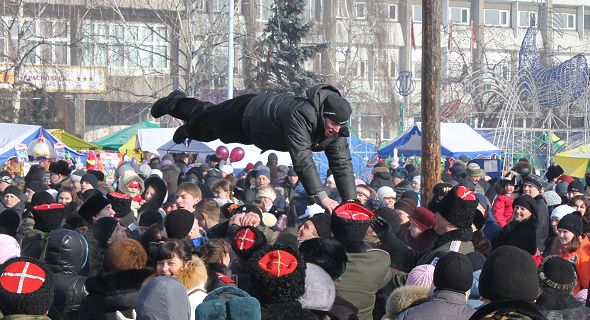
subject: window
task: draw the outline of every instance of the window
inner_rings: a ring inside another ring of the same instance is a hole
[[[416,22],[422,22],[422,5],[413,5],[413,21]]]
[[[360,61],[359,64],[359,77],[363,79],[369,78],[368,77],[368,72],[367,65],[368,67],[367,61]]]
[[[306,3],[308,13],[309,11],[309,16],[312,21],[316,21],[320,22],[323,20],[322,7],[322,0],[308,0]]]
[[[537,12],[521,11],[519,11],[519,27],[528,27],[533,26],[537,24]]]
[[[221,12],[224,4],[224,3],[226,3],[221,0],[212,0],[212,8],[213,12]]]
[[[590,29],[590,15],[584,15],[584,28],[586,29]]]
[[[347,18],[348,16],[348,10],[346,0],[336,0],[336,4],[337,8],[336,15],[337,18]]]
[[[422,64],[421,66],[421,61],[417,61],[419,62],[414,62],[414,72],[413,70],[414,77],[418,79],[421,78],[421,71]]]
[[[488,26],[509,26],[510,16],[510,12],[506,10],[485,9],[484,13],[485,15],[485,25]]]
[[[398,11],[397,5],[393,5],[389,4],[391,5],[387,5],[387,18],[394,21],[397,21],[398,13],[397,9]]]
[[[268,21],[269,18],[271,13],[271,4],[272,4],[271,0],[257,0],[256,16],[256,20],[261,21]]]
[[[458,24],[469,24],[469,8],[457,8],[451,7],[453,8],[449,8],[449,13],[450,21],[451,21]]]
[[[574,30],[576,29],[575,18],[575,14],[563,13],[554,13],[554,27],[558,29]]]
[[[344,61],[339,61],[337,62],[338,68],[338,72],[339,76],[345,77],[347,74],[347,69],[346,62]]]
[[[366,3],[364,2],[356,2],[355,5],[355,18],[358,19],[366,19],[367,15]]]
[[[88,21],[83,23],[81,33],[82,65],[91,66],[104,66],[124,68],[137,68],[141,67],[146,68],[163,69],[168,68],[169,54],[169,43],[167,39],[167,30],[165,26],[161,25],[131,25],[125,26],[112,23],[97,23]]]
[[[17,58],[15,54],[15,49],[18,41],[26,52],[30,50],[25,58],[25,63],[40,64],[68,65],[70,60],[69,57],[69,26],[68,22],[60,20],[26,20],[22,22],[21,29],[22,34],[19,38],[14,20],[14,17],[3,17],[2,30],[0,37],[0,61],[5,62]],[[11,27],[9,31],[7,27]]]

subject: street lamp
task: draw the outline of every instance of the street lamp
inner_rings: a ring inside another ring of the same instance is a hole
[[[396,81],[396,88],[399,94],[404,97],[405,105],[408,105],[409,100],[408,96],[413,92],[416,86],[416,83],[414,79],[411,71],[400,71],[398,77]],[[399,113],[400,116],[399,121],[399,134],[403,133],[404,129],[404,103],[400,98]]]

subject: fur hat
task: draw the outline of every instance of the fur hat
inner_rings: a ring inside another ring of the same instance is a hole
[[[560,220],[565,216],[572,213],[577,210],[572,207],[568,205],[559,205],[552,210],[550,218],[552,220]]]
[[[582,219],[578,212],[573,212],[575,213],[568,214],[559,220],[557,227],[559,229],[564,229],[569,231],[573,233],[578,238],[583,232],[583,224]]]
[[[49,171],[52,173],[61,175],[65,176],[69,176],[71,174],[71,170],[69,167],[68,163],[64,160],[59,160],[56,162],[51,163],[49,167]]]
[[[271,187],[270,186],[266,186],[264,187],[260,187],[256,193],[256,198],[267,198],[273,201],[274,202],[277,197],[276,191]]]
[[[305,292],[305,274],[306,264],[297,251],[289,246],[285,246],[278,244],[273,245],[253,254],[253,255],[248,261],[248,267],[251,277],[251,283],[254,296],[263,304],[268,303],[281,303],[297,301]]]
[[[9,235],[4,234],[0,234],[0,265],[6,261],[11,258],[20,257],[21,253],[21,249],[19,244],[17,240],[13,237]]]
[[[98,243],[99,246],[103,248],[107,248],[108,241],[112,235],[117,226],[118,222],[115,218],[111,217],[102,217],[96,221],[92,229],[93,234]]]
[[[451,251],[442,256],[436,263],[433,278],[433,284],[438,289],[450,290],[463,293],[471,289],[473,281],[473,267],[470,260],[463,254]]]
[[[536,200],[529,195],[525,194],[522,195],[515,199],[512,205],[513,208],[516,208],[516,206],[520,206],[525,208],[529,211],[534,215],[536,215],[538,210],[537,204]]]
[[[305,274],[305,293],[298,299],[304,309],[320,311],[329,311],[334,303],[336,292],[334,282],[331,278],[330,275],[319,266],[312,263],[307,263]]]
[[[63,204],[55,203],[45,204],[32,207],[32,213],[35,223],[34,228],[41,231],[45,232],[49,232],[61,226],[65,217],[65,207]]]
[[[83,175],[80,181],[80,183],[86,182],[92,185],[94,189],[98,189],[98,183],[99,181],[96,176],[90,173],[87,173]]]
[[[319,213],[321,214],[316,214],[312,216],[309,220],[311,220],[313,223],[316,229],[318,236],[324,238],[329,238],[333,235],[332,234],[330,226],[330,214],[326,213]]]
[[[563,168],[559,165],[550,165],[547,169],[545,176],[547,179],[547,180],[551,182],[553,179],[557,178],[564,173],[564,172]]]
[[[224,165],[220,165],[219,170],[224,173],[229,175],[234,173],[234,171],[233,167],[229,164],[222,164]]]
[[[227,286],[222,286],[210,292],[200,304],[196,307],[196,319],[226,320],[242,320],[261,319],[261,315],[260,304],[258,300],[250,296],[247,292],[235,287]]]
[[[426,230],[434,228],[436,224],[436,220],[434,215],[431,211],[423,207],[419,207],[414,210],[414,213],[408,218],[417,225],[421,230]]]
[[[486,260],[480,274],[479,283],[479,292],[481,297],[491,300],[492,302],[502,300],[515,300],[533,303],[536,299],[539,293],[539,280],[536,272],[537,268],[535,262],[530,254],[523,250],[513,246],[504,245],[499,247],[490,254]]]
[[[53,273],[47,265],[40,260],[30,257],[18,257],[10,259],[0,266],[0,309],[4,316],[17,314],[32,315],[45,315],[49,310],[52,304],[54,296],[54,278]]]
[[[346,268],[346,264],[349,262],[345,247],[339,242],[337,240],[325,238],[313,238],[302,242],[299,247],[299,251],[307,262],[315,264],[319,266],[329,274],[333,280],[338,279],[344,272]]]
[[[573,264],[559,256],[547,256],[542,261],[538,269],[538,273],[541,285],[541,287],[549,287],[566,294],[571,294],[577,283],[577,277]]]
[[[99,192],[97,192],[83,203],[79,210],[79,214],[86,222],[91,222],[93,217],[106,207],[106,206],[110,204],[110,200],[106,196]]]
[[[435,267],[429,263],[424,265],[419,265],[415,267],[408,273],[406,282],[405,286],[417,286],[425,288],[431,288],[433,284],[433,279]]]
[[[4,234],[6,233],[12,236],[16,236],[16,233],[21,221],[20,214],[13,209],[4,209],[4,210],[0,212],[0,228]]]
[[[456,186],[447,193],[439,203],[437,212],[453,225],[457,227],[466,229],[471,227],[477,206],[478,203],[474,193],[463,186]]]
[[[110,192],[106,195],[112,205],[112,207],[115,212],[115,217],[120,218],[124,217],[132,213],[131,207],[132,199],[129,195],[119,192]]]
[[[36,193],[46,190],[46,188],[42,181],[38,180],[31,180],[27,182],[26,181],[24,189],[26,190],[29,189]]]
[[[123,239],[115,242],[109,247],[104,258],[104,267],[106,272],[129,270],[140,270],[145,268],[147,261],[147,254],[143,246],[138,241],[130,239]]]
[[[165,219],[165,226],[167,235],[171,239],[183,239],[187,237],[193,226],[195,220],[195,216],[187,210],[183,209],[174,210],[167,215]]]
[[[233,236],[230,244],[233,250],[241,259],[246,260],[256,251],[267,244],[266,238],[262,232],[255,227],[247,226],[243,226],[238,228]]]
[[[374,217],[374,213],[365,207],[355,202],[346,202],[335,208],[331,216],[331,229],[336,239],[347,242],[348,241],[363,241],[369,226]]]
[[[31,205],[34,206],[39,206],[39,205],[55,203],[55,200],[52,195],[47,192],[48,191],[42,191],[40,192],[35,192],[32,197],[31,201]]]
[[[157,211],[153,210],[148,210],[141,213],[138,223],[140,227],[147,227],[156,226],[161,229],[163,229],[163,218],[161,213]]]
[[[394,209],[403,211],[409,215],[413,214],[416,207],[415,203],[410,199],[401,199],[397,201],[396,201],[394,205]]]
[[[87,173],[92,175],[96,177],[99,182],[102,181],[104,181],[105,177],[104,173],[102,171],[96,170],[88,170]]]
[[[11,194],[15,196],[20,199],[22,198],[22,191],[16,186],[10,185],[5,189],[3,194],[5,195],[7,194]]]

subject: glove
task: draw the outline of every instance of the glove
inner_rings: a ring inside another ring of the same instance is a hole
[[[116,311],[116,316],[117,320],[135,320],[137,319],[137,315],[135,310],[133,308],[132,312],[132,316],[131,318],[127,318],[124,314],[119,311]]]
[[[380,217],[376,217],[371,223],[371,227],[375,232],[380,240],[385,236],[391,231],[391,227],[389,223],[384,219]]]

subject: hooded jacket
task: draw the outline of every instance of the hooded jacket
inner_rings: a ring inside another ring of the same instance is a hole
[[[52,232],[48,235],[45,257],[45,261],[53,272],[55,280],[54,287],[55,296],[48,315],[52,319],[56,320],[65,319],[78,319],[78,315],[82,304],[87,294],[85,287],[86,277],[77,275],[88,262],[88,244],[83,236],[76,231],[64,229],[60,229]]]
[[[392,178],[390,174],[389,169],[386,167],[376,167],[373,171],[373,178],[370,184],[370,187],[376,190],[384,186],[388,186],[392,188],[396,187],[393,185]]]
[[[476,311],[466,304],[465,294],[449,290],[435,290],[431,299],[423,303],[407,309],[395,316],[396,320],[427,319],[467,319]]]
[[[116,320],[116,311],[121,311],[126,317],[131,317],[131,311],[135,304],[139,291],[146,279],[153,275],[151,270],[125,270],[106,273],[87,279],[86,284],[88,295],[84,303],[80,312],[80,319],[93,320],[91,319],[102,320]]]
[[[339,91],[330,85],[318,85],[311,88],[306,92],[307,98],[297,97],[289,94],[266,93],[255,96],[247,105],[242,118],[242,127],[249,141],[255,142],[256,146],[264,150],[288,151],[293,162],[294,168],[308,194],[315,195],[323,191],[323,186],[312,158],[312,152],[324,151],[335,179],[338,190],[344,200],[356,199],[356,193],[350,151],[346,139],[349,135],[348,129],[343,127],[333,136],[326,138],[324,131],[323,103],[327,96],[335,94],[340,95]]]
[[[137,319],[148,320],[187,320],[191,319],[191,313],[189,301],[186,290],[180,282],[175,277],[161,276],[153,279],[143,287],[138,296],[135,305],[135,309],[137,312]]]
[[[139,194],[143,193],[144,189],[145,191],[144,185],[144,181],[135,173],[136,172],[131,170],[127,170],[119,177],[118,186],[118,190],[121,192],[131,196],[133,197],[136,195],[131,194],[127,186],[130,183],[134,181],[139,183],[140,187]]]

